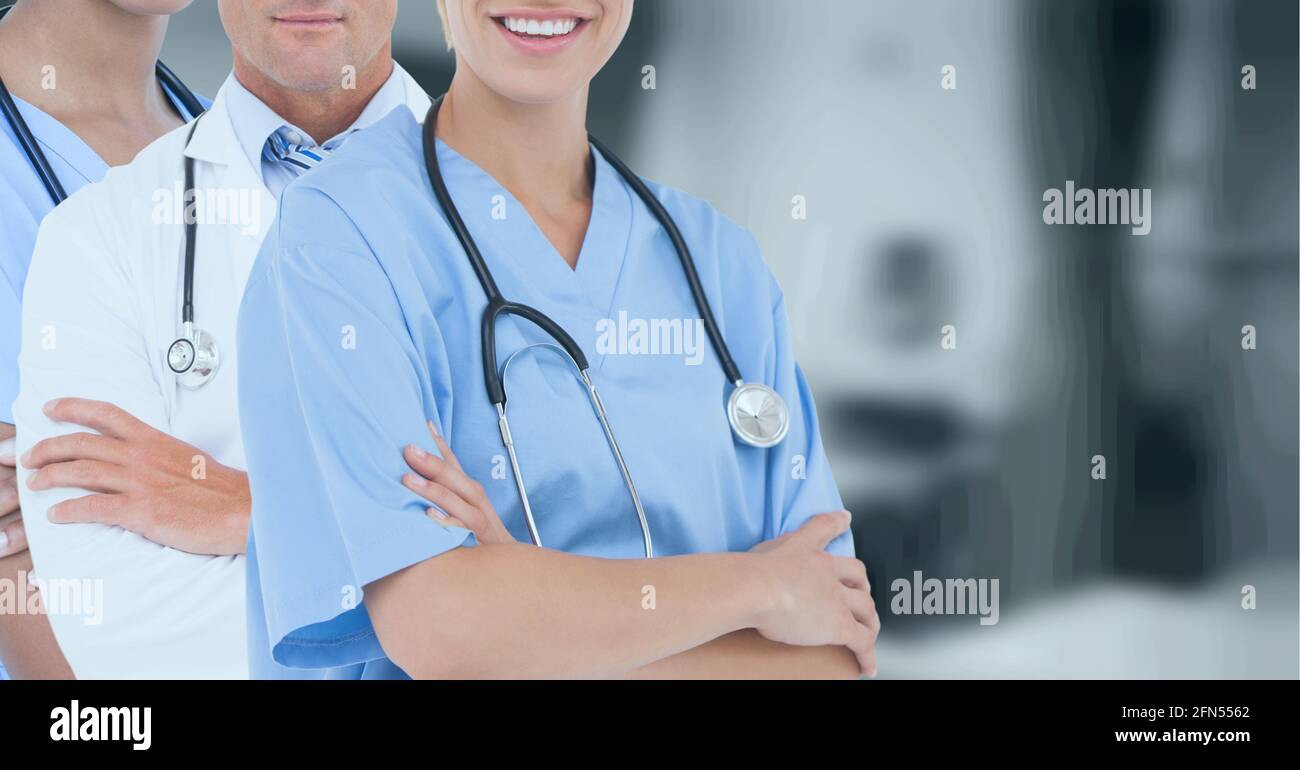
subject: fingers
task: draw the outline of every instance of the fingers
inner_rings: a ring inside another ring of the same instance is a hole
[[[47,465],[29,477],[27,483],[28,488],[34,491],[65,487],[82,489],[93,492],[106,493],[116,493],[132,491],[133,485],[126,469],[121,466],[90,460],[77,460]]]
[[[119,440],[101,435],[83,432],[79,432],[45,439],[34,445],[23,457],[23,467],[30,469],[39,469],[49,464],[79,460],[93,460],[109,463],[119,463],[123,455],[123,444]]]
[[[10,476],[0,480],[0,517],[18,510],[20,503],[16,476]]]
[[[438,432],[435,427],[433,421],[427,423],[431,435],[434,440],[442,458],[452,465],[456,470],[463,471],[458,459],[451,449]]]
[[[864,606],[861,600],[866,596],[860,592],[845,588],[843,592],[852,596],[845,596],[845,603],[851,610],[846,618],[841,643],[856,655],[862,674],[872,677],[876,676],[876,640],[879,633],[879,620],[874,608],[874,603],[867,599],[869,606]]]
[[[863,591],[844,588],[844,602],[853,614],[857,622],[865,626],[874,634],[878,634],[881,626],[874,599],[867,593]]]
[[[48,417],[57,421],[72,423],[90,428],[110,437],[124,439],[137,436],[150,429],[147,425],[116,405],[106,402],[80,398],[60,398],[46,403],[43,410]]]
[[[870,590],[865,564],[854,557],[834,557],[833,565],[837,578],[846,586],[866,591]]]
[[[881,629],[880,618],[870,591],[865,565],[855,558],[835,557],[834,568],[841,585],[841,599],[852,615],[854,627],[847,632],[849,641],[845,643],[857,656],[863,674],[872,677],[876,676],[875,641]]]
[[[862,625],[855,623],[851,623],[852,628],[848,631],[843,645],[853,652],[858,661],[861,672],[866,676],[873,677],[877,675],[876,651],[875,646],[875,635]]]
[[[408,445],[404,450],[404,456],[411,468],[427,479],[438,483],[448,488],[465,501],[477,507],[490,507],[490,503],[482,486],[467,475],[459,465],[450,460],[440,458],[414,445]]]
[[[5,520],[0,520],[0,558],[11,556],[27,550],[28,546],[25,530],[21,517],[15,516]]]
[[[797,539],[819,550],[824,549],[829,542],[850,529],[851,517],[847,510],[831,513],[823,513],[812,517],[794,532],[791,539]]]
[[[99,523],[121,525],[122,521],[121,516],[126,510],[127,497],[119,494],[94,494],[60,502],[47,509],[47,518],[53,523],[59,524],[82,523]]]
[[[18,510],[20,503],[16,475],[13,469],[15,464],[15,439],[11,437],[0,441],[0,517]]]
[[[6,466],[11,468],[16,467],[16,440],[13,436],[0,440],[0,466]]]
[[[467,523],[454,516],[451,516],[434,507],[430,507],[425,511],[428,516],[445,525],[460,527],[474,532],[476,537],[482,540],[482,535]]]
[[[430,432],[442,456],[435,455],[416,445],[409,445],[403,449],[404,458],[415,473],[403,477],[403,484],[427,500],[436,504],[441,510],[429,509],[429,515],[443,523],[451,523],[472,530],[481,543],[509,543],[515,540],[501,521],[483,486],[466,473],[447,443],[429,422]]]
[[[487,536],[487,522],[482,513],[452,490],[440,483],[429,480],[417,474],[404,474],[403,485],[440,508],[441,512],[432,509],[428,512],[434,518],[444,522],[447,517],[456,519],[459,524],[469,529],[481,538]]]

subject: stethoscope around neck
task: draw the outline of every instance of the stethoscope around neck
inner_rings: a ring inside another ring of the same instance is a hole
[[[220,351],[213,336],[194,324],[194,278],[196,258],[197,226],[197,208],[191,213],[190,201],[195,189],[195,160],[186,153],[184,161],[184,195],[180,206],[184,222],[182,307],[181,311],[182,333],[166,350],[166,365],[176,376],[179,384],[188,389],[198,389],[212,380],[220,365]],[[188,134],[186,142],[187,149],[200,120],[196,119]]]
[[[182,335],[168,347],[165,358],[168,366],[183,387],[194,389],[206,384],[215,375],[220,363],[219,351],[211,335],[195,327],[193,310],[194,250],[197,234],[196,221],[185,213],[185,242],[182,248],[185,256],[182,316]],[[66,191],[2,80],[0,78],[0,112],[13,132],[20,147],[56,207],[68,198]],[[157,78],[167,91],[180,101],[187,113],[196,118],[204,112],[204,107],[195,94],[160,60],[155,66]],[[192,159],[187,157],[185,165],[185,189],[187,198],[192,195],[194,171]],[[0,7],[0,18],[4,17],[12,6]],[[182,201],[182,212],[188,210]]]
[[[501,438],[507,452],[532,543],[541,547],[541,538],[522,477],[507,412],[504,375],[514,358],[529,348],[540,347],[556,351],[573,366],[583,384],[631,498],[642,534],[645,558],[653,558],[653,544],[643,505],[608,419],[607,411],[589,372],[589,363],[582,349],[559,324],[535,308],[505,299],[448,191],[437,161],[436,134],[437,117],[444,97],[439,97],[432,105],[424,122],[423,141],[425,164],[435,196],[472,267],[488,301],[481,319],[482,367],[487,396],[496,409]],[[672,242],[705,329],[727,379],[734,386],[725,409],[734,437],[745,445],[767,449],[781,443],[789,429],[789,411],[782,397],[767,385],[743,380],[714,318],[687,245],[670,214],[637,175],[600,142],[589,136],[590,144],[613,166],[658,220]],[[504,315],[513,315],[531,322],[551,337],[554,343],[536,343],[512,354],[498,370],[496,358],[496,320]]]

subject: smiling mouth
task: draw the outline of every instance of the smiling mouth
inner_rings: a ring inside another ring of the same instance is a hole
[[[539,20],[535,18],[508,16],[494,18],[498,25],[513,35],[524,40],[561,40],[567,38],[587,21],[576,17]]]

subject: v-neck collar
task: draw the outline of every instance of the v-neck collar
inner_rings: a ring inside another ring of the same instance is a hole
[[[46,156],[60,159],[81,177],[81,184],[75,185],[64,184],[70,193],[79,187],[99,181],[107,174],[109,166],[85,140],[61,122],[35,105],[15,95],[12,98]],[[164,87],[164,92],[180,116],[187,122],[195,117],[188,114],[184,106],[170,90]]]
[[[633,209],[630,190],[619,174],[593,146],[591,150],[595,164],[592,211],[575,268],[571,268],[534,221],[520,201],[486,171],[439,139],[437,143],[439,163],[457,206],[490,266],[499,265],[517,275],[545,277],[544,285],[562,293],[556,299],[569,306],[579,302],[595,319],[609,316],[630,241]],[[502,286],[507,299],[531,303],[537,300],[512,295]],[[536,295],[537,283],[525,281]]]
[[[77,174],[81,177],[80,184],[72,185],[65,180],[60,180],[69,192],[101,179],[106,175],[109,166],[82,138],[65,125],[41,109],[17,96],[13,96],[14,101],[44,153],[51,158],[59,158]]]

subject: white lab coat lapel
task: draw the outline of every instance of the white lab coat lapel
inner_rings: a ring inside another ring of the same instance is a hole
[[[238,423],[238,366],[236,340],[238,310],[247,277],[276,214],[277,203],[236,138],[228,106],[227,92],[220,90],[211,107],[199,120],[183,154],[195,160],[195,189],[205,205],[196,232],[194,296],[196,326],[214,336],[221,358],[219,371],[209,383],[197,390],[182,389],[172,376],[167,388],[174,404],[172,415],[174,433],[208,450],[222,462],[243,468],[245,463],[241,434]],[[183,275],[178,267],[171,292],[172,324],[178,326]],[[219,196],[224,196],[227,214],[224,218],[216,214]],[[212,420],[212,415],[222,415],[224,419]]]
[[[423,123],[428,111],[432,105],[432,100],[418,83],[403,69],[397,66],[402,77],[406,91],[406,104],[419,122]]]
[[[210,110],[201,118],[185,151],[186,156],[196,159],[196,188],[214,189],[230,195],[240,195],[257,199],[258,219],[257,223],[241,223],[237,226],[200,227],[199,253],[203,253],[207,239],[213,238],[215,253],[228,255],[237,297],[241,296],[244,284],[266,233],[272,224],[278,207],[277,202],[262,182],[260,169],[254,167],[238,141],[229,113],[227,96],[224,87],[218,94]],[[415,80],[401,66],[395,65],[403,82],[406,104],[418,121],[423,121],[432,101]]]
[[[255,168],[237,139],[229,110],[226,90],[220,90],[207,114],[201,117],[183,153],[195,159],[195,187],[201,195],[225,195],[238,211],[253,215],[253,222],[242,216],[230,224],[212,224],[201,221],[197,229],[194,293],[196,326],[212,334],[220,350],[221,366],[213,380],[197,391],[184,390],[163,370],[164,388],[172,407],[173,433],[207,449],[222,462],[242,468],[245,462],[238,422],[238,368],[236,344],[238,310],[248,276],[277,213],[279,203],[262,182],[260,168]],[[179,328],[180,300],[183,279],[179,264],[182,229],[173,227],[177,246],[165,252],[163,258],[178,260],[169,290],[171,301],[157,303],[168,315],[160,320],[163,329]],[[407,107],[422,122],[432,102],[415,80],[399,67]],[[225,415],[225,419],[213,420],[212,415]],[[159,339],[158,344],[169,344],[169,339]]]

